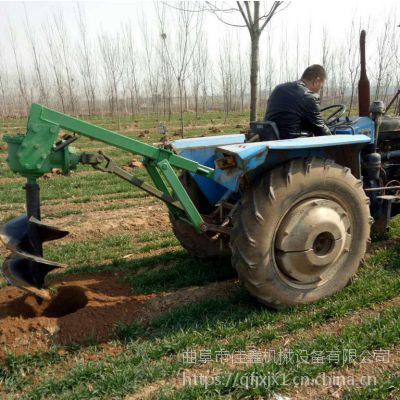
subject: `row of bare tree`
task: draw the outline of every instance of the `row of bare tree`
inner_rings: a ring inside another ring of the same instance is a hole
[[[190,3],[181,3],[179,8],[163,3],[155,3],[155,19],[149,19],[143,14],[140,19],[140,33],[134,30],[131,23],[123,24],[118,32],[99,31],[96,38],[89,34],[85,14],[80,5],[76,6],[76,29],[71,30],[62,13],[53,13],[43,27],[34,29],[26,11],[24,28],[10,26],[8,44],[13,58],[4,58],[0,47],[0,116],[25,115],[31,102],[38,102],[66,113],[95,115],[104,114],[134,116],[139,113],[154,113],[161,119],[169,119],[174,112],[182,114],[187,111],[197,114],[211,110],[221,110],[227,116],[230,111],[249,111],[251,100],[258,99],[258,109],[263,113],[268,95],[277,83],[297,79],[305,67],[312,62],[320,62],[327,68],[329,79],[321,95],[324,103],[355,103],[359,66],[358,40],[360,28],[354,21],[347,29],[347,42],[337,43],[328,31],[316,32],[310,23],[306,44],[297,33],[297,43],[289,43],[287,27],[281,23],[279,36],[269,25],[261,38],[261,33],[274,14],[263,13],[238,6],[251,37],[250,44],[246,44],[249,37],[233,23],[219,44],[218,55],[211,54],[209,43],[214,35],[206,30],[204,10],[190,8]],[[375,41],[368,45],[373,48],[373,56],[367,61],[372,90],[372,98],[382,98],[385,102],[400,85],[400,33],[394,17],[388,17],[376,29]],[[320,37],[320,60],[312,59],[311,41],[316,36]],[[254,64],[253,35],[257,35],[264,51]],[[28,54],[22,54],[19,44],[22,40],[28,43]],[[209,9],[222,21],[220,11],[209,3]],[[273,57],[277,36],[279,40],[279,57]],[[254,86],[254,67],[259,78]],[[259,27],[249,26],[257,22]]]

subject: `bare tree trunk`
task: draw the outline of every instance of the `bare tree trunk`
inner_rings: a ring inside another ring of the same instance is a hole
[[[253,5],[253,14],[251,11],[249,2],[244,2],[246,12],[240,2],[236,2],[249,31],[251,40],[250,69],[250,121],[256,120],[257,114],[257,98],[258,82],[259,60],[259,42],[262,31],[269,22],[282,2],[278,1],[275,1],[267,14],[263,16],[263,20],[260,19],[260,2],[256,1],[252,3]],[[262,21],[262,25],[260,27],[260,21]]]
[[[207,111],[208,107],[207,108],[208,102],[208,80],[213,78],[209,75],[211,75],[211,69],[208,64],[209,63],[208,54],[208,47],[206,42],[203,49],[201,52],[201,74],[202,96],[202,109],[203,113]]]
[[[274,64],[272,56],[271,58],[272,48],[271,37],[270,32],[268,32],[267,41],[267,59],[266,63],[267,67],[267,72],[268,92],[268,96],[271,94],[273,86],[274,78]]]
[[[328,73],[328,77],[329,76],[330,70],[328,63],[329,57],[329,53],[330,49],[329,48],[329,43],[328,32],[324,26],[322,37],[322,62],[325,69]],[[320,98],[321,103],[323,102],[325,94],[328,92],[328,86],[327,84],[321,89]]]
[[[257,96],[258,82],[259,60],[259,35],[253,35],[251,43],[251,55],[250,78],[250,121],[255,121],[257,114]]]
[[[182,80],[179,76],[178,81],[179,97],[180,115],[181,134],[181,137],[184,138],[184,130],[183,111],[183,85]]]
[[[48,65],[50,66],[54,76],[56,87],[57,94],[59,98],[61,105],[62,112],[66,114],[66,107],[64,81],[62,66],[60,58],[59,50],[60,46],[55,41],[55,33],[52,25],[48,23],[44,28],[47,43],[49,50],[50,57],[48,60]]]
[[[25,113],[27,113],[29,108],[30,102],[29,94],[28,92],[26,80],[26,76],[22,66],[21,65],[17,53],[17,46],[16,42],[15,33],[12,27],[10,25],[10,33],[11,45],[13,52],[17,75],[18,83],[18,88],[21,96],[25,104]]]
[[[228,101],[229,103],[228,94],[228,75],[226,63],[226,60],[224,56],[221,47],[220,50],[219,59],[219,63],[221,74],[222,94],[223,100],[224,122],[225,124],[227,119],[229,108]],[[226,46],[225,49],[226,51]]]
[[[3,117],[7,116],[8,112],[8,110],[11,99],[7,99],[7,94],[8,78],[7,67],[4,63],[4,59],[2,56],[1,50],[0,53],[0,83],[1,105],[1,114]]]
[[[184,80],[183,83],[184,99],[185,108],[184,106],[184,111],[187,112],[188,110],[188,98],[186,86],[186,82]]]
[[[296,79],[299,79],[300,77],[299,65],[300,55],[300,49],[299,32],[298,25],[297,23],[296,30]]]
[[[194,103],[194,108],[196,119],[198,118],[199,106],[200,101],[199,101],[201,81],[202,81],[202,69],[203,65],[202,58],[204,57],[203,52],[207,52],[204,45],[204,41],[203,34],[201,34],[201,38],[199,38],[199,42],[196,50],[192,60],[192,86],[193,94],[192,92]]]
[[[242,62],[240,45],[238,48],[238,53],[237,58],[238,56],[238,62],[239,66],[238,71],[239,79],[238,77],[239,87],[240,107],[240,111],[243,112],[244,110],[244,104],[245,88],[244,73],[243,75],[244,69],[244,67]],[[239,35],[237,35],[237,41],[239,44]]]
[[[378,40],[378,46],[377,50],[378,56],[377,61],[378,61],[376,81],[375,99],[380,98],[381,91],[381,87],[384,73],[385,65],[387,61],[386,58],[386,53],[388,38],[388,25],[386,21],[382,35]]]
[[[261,109],[262,105],[262,86],[260,82],[258,84],[258,109]],[[259,64],[258,75],[259,77],[261,74],[262,66],[261,68],[262,59]],[[256,114],[256,119],[258,119],[257,115]]]
[[[44,80],[44,76],[45,74],[42,69],[42,65],[40,61],[40,51],[38,48],[38,46],[35,33],[32,31],[28,17],[27,13],[26,6],[24,6],[25,10],[25,28],[26,36],[32,52],[33,65],[38,86],[39,86],[39,102],[48,105],[48,95],[46,87]]]
[[[341,48],[339,52],[338,67],[338,83],[337,81],[339,99],[339,103],[344,104],[345,102],[345,95],[347,86],[345,70],[346,56],[345,49]]]
[[[311,42],[312,24],[310,20],[309,24],[308,41],[307,61],[307,65],[310,65],[311,59]]]
[[[132,28],[131,24],[127,24],[124,28],[123,36],[124,40],[124,44],[123,48],[124,58],[126,66],[123,76],[125,81],[125,86],[129,94],[130,112],[132,119],[137,111],[139,94],[137,72],[137,58],[134,49],[133,42],[134,44]]]
[[[185,86],[188,73],[188,68],[194,55],[196,49],[198,45],[198,41],[201,35],[202,17],[201,13],[192,13],[188,2],[181,2],[182,7],[179,11],[177,18],[177,29],[178,31],[176,47],[174,52],[170,51],[170,46],[166,40],[164,40],[165,49],[169,64],[178,85],[180,111],[181,127],[181,136],[184,137],[183,124],[183,105],[185,90]]]
[[[120,34],[118,33],[114,36],[103,33],[99,37],[99,44],[103,60],[103,64],[105,79],[105,83],[108,84],[110,110],[112,115],[117,114],[118,128],[120,128],[119,101],[119,86],[125,65],[121,50],[121,44],[122,40]]]
[[[158,110],[157,98],[158,84],[158,72],[154,72],[154,68],[155,64],[153,60],[153,51],[154,47],[152,44],[153,41],[149,34],[145,18],[143,18],[141,24],[141,29],[144,41],[145,59],[147,79],[147,83],[149,87],[149,96],[151,104],[152,112],[157,114]]]
[[[349,37],[349,45],[347,53],[348,67],[350,78],[351,92],[348,111],[348,116],[350,115],[354,99],[356,83],[357,79],[359,73],[360,65],[358,57],[358,41],[356,40],[356,36],[359,29],[355,25],[355,20],[353,19],[351,26]]]
[[[61,55],[62,53],[62,63],[65,73],[67,83],[67,87],[72,114],[76,114],[77,109],[76,104],[76,99],[74,91],[74,78],[72,72],[71,63],[71,59],[73,59],[73,55],[71,51],[69,44],[68,32],[65,23],[63,15],[61,14],[53,14],[54,23],[59,40]]]
[[[86,20],[78,2],[77,9],[77,13],[78,27],[80,36],[79,47],[80,52],[79,63],[79,69],[83,84],[89,116],[92,116],[96,111],[96,70],[93,51],[91,50],[91,46],[87,35]]]

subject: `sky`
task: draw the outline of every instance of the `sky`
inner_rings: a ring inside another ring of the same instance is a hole
[[[283,38],[288,51],[292,54],[294,50],[294,43],[297,32],[300,38],[300,45],[303,52],[308,48],[309,29],[311,23],[311,63],[321,63],[321,40],[323,28],[327,30],[333,47],[347,42],[351,21],[354,20],[362,26],[368,28],[367,39],[367,51],[370,57],[376,42],[376,36],[386,17],[396,15],[400,26],[400,2],[393,0],[337,0],[333,1],[317,0],[295,0],[283,11],[274,17],[268,29],[273,43],[272,56],[277,59]],[[17,2],[0,2],[0,53],[3,59],[11,65],[13,61],[10,43],[10,24],[16,32],[19,54],[25,65],[32,61],[25,34],[25,12],[34,30],[42,32],[43,26],[47,24],[53,12],[62,12],[72,35],[76,34],[76,12],[77,2]],[[135,1],[126,2],[112,1],[87,1],[78,3],[86,15],[88,33],[96,41],[100,31],[116,32],[128,21],[132,21],[139,48],[143,39],[140,32],[140,22],[145,15],[150,29],[157,35],[158,31],[154,2],[149,1],[145,2]],[[204,28],[208,35],[209,50],[212,57],[217,58],[219,49],[224,38],[235,36],[234,43],[249,44],[249,34],[245,28],[231,28],[222,24],[214,15],[206,12]],[[265,53],[267,33],[263,33],[260,44],[262,54]],[[230,16],[226,19],[235,23],[235,18]],[[169,2],[169,4],[179,6],[179,2]],[[169,30],[173,33],[173,26],[167,26]],[[225,6],[230,3],[237,2],[225,2]],[[270,0],[267,5],[272,5]]]
[[[274,18],[273,25],[276,36],[281,34],[279,27],[283,22],[289,30],[298,28],[299,32],[308,35],[309,24],[312,20],[312,28],[316,35],[322,31],[323,27],[327,28],[337,40],[345,40],[345,32],[343,28],[349,26],[353,17],[367,22],[369,18],[374,21],[371,30],[383,20],[388,13],[399,12],[400,5],[396,8],[398,1],[388,0],[362,0],[337,0],[333,1],[315,0],[296,0],[291,2],[288,8]],[[61,10],[73,31],[75,23],[75,11],[77,2],[56,2],[52,1],[46,2],[15,2],[0,2],[0,43],[7,41],[9,34],[9,21],[13,25],[22,42],[24,30],[24,5],[25,5],[28,17],[34,26],[38,27],[45,24],[52,12]],[[143,11],[150,19],[154,12],[154,2],[148,1],[144,2],[136,1],[125,2],[113,1],[85,1],[79,3],[85,11],[88,24],[88,30],[94,35],[101,28],[107,31],[118,30],[121,24],[130,19],[137,27]],[[211,15],[207,15],[206,22],[208,32],[212,33],[216,39],[221,37],[228,27],[222,26],[218,19]],[[246,39],[248,35],[245,29],[241,27],[240,32]],[[212,42],[212,47],[217,47],[218,39]],[[169,2],[178,6],[180,2]]]

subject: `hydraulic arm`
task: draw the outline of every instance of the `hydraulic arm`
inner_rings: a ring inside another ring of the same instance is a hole
[[[12,253],[3,263],[3,274],[7,281],[44,299],[48,299],[51,295],[45,288],[45,277],[47,273],[62,265],[44,259],[42,246],[43,242],[60,238],[69,233],[41,223],[39,187],[36,179],[58,167],[66,174],[80,163],[88,164],[101,171],[112,173],[138,187],[165,202],[174,218],[179,218],[191,223],[198,232],[212,231],[221,232],[223,228],[208,224],[203,219],[178,178],[175,169],[179,169],[212,179],[214,175],[213,169],[173,153],[170,149],[156,147],[55,111],[34,103],[29,114],[26,133],[12,136],[5,136],[4,140],[8,143],[8,162],[11,169],[27,178],[26,189],[26,215],[13,219],[3,226],[0,231],[0,238]],[[108,157],[101,153],[82,153],[69,146],[80,135],[102,142],[143,157],[143,163],[153,184],[149,184],[114,165]],[[68,131],[72,134],[58,141],[60,130]]]

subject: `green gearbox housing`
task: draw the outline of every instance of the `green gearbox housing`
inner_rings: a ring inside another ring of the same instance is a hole
[[[7,161],[12,171],[30,179],[35,179],[40,177],[46,173],[50,172],[55,168],[60,168],[66,175],[71,169],[75,169],[80,161],[81,153],[75,148],[68,146],[63,146],[63,141],[60,142],[58,148],[53,145],[57,137],[59,130],[56,126],[48,127],[42,126],[39,131],[38,127],[30,127],[26,135],[20,134],[12,136],[7,135],[3,138],[8,145],[8,156]],[[37,135],[44,130],[48,132],[48,138],[44,135]]]

